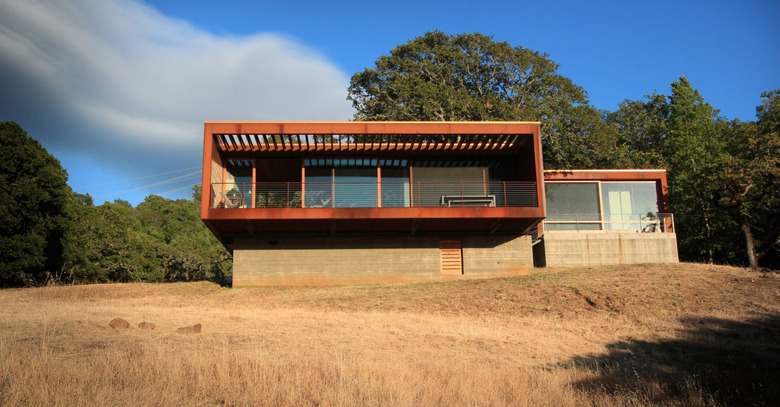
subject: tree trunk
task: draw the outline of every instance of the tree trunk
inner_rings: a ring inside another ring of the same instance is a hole
[[[754,238],[750,226],[746,223],[742,223],[740,226],[745,236],[746,242],[747,252],[749,264],[749,267],[754,269],[758,268],[758,257],[756,251]]]
[[[708,264],[714,264],[714,256],[711,230],[709,217],[705,207],[704,212],[704,222],[706,230],[706,240],[708,255]]]

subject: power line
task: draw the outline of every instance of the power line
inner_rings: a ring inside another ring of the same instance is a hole
[[[197,167],[193,167],[174,170],[155,174],[121,180],[114,181],[110,181],[102,183],[73,187],[73,189],[81,189],[93,187],[102,186],[113,184],[125,183],[138,180],[150,178],[182,172],[197,169],[202,167],[198,166]]]
[[[105,194],[94,198],[97,199],[109,196],[119,196],[127,193],[136,191],[156,186],[168,184],[183,179],[194,176],[201,173],[201,171],[198,171],[186,174],[166,180],[157,182],[150,184],[114,193]]]
[[[188,184],[188,185],[178,188],[160,193],[159,195],[164,195],[182,190],[187,188],[191,188],[194,184]]]

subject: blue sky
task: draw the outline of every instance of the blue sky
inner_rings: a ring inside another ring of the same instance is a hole
[[[97,203],[121,198],[136,204],[152,193],[172,198],[188,197],[191,185],[199,182],[203,120],[350,120],[353,111],[345,98],[350,75],[366,68],[394,47],[428,31],[439,30],[449,34],[476,32],[545,53],[560,65],[560,72],[585,89],[594,107],[613,111],[624,99],[638,99],[651,92],[669,93],[670,83],[685,75],[709,103],[729,119],[754,120],[761,92],[780,87],[780,1],[551,1],[545,2],[399,1],[382,4],[367,2],[301,2],[130,0],[0,0],[0,120],[15,120],[59,158],[70,175],[70,185],[78,192],[91,194]]]

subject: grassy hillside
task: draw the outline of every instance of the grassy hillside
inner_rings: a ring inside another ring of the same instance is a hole
[[[227,289],[209,283],[121,284],[0,290],[0,404],[7,405],[525,405],[780,405],[780,276],[731,267],[681,264],[538,270],[521,277],[408,285]],[[117,317],[130,321],[130,329],[111,329],[108,322]],[[180,334],[176,328],[202,323],[202,333]],[[140,322],[155,323],[154,330],[137,328]]]

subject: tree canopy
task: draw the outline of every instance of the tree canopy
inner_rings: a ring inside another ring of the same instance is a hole
[[[593,139],[585,137],[601,125],[598,112],[589,105],[585,90],[558,73],[558,65],[545,54],[504,42],[495,42],[492,37],[476,33],[472,34],[447,35],[439,31],[432,31],[390,50],[390,54],[377,59],[375,66],[353,75],[348,90],[348,96],[357,112],[354,118],[358,120],[483,121],[542,121],[545,163],[561,167],[581,161],[589,165],[594,148],[589,144]]]
[[[654,94],[646,96],[644,100],[626,100],[616,111],[604,114],[605,121],[618,129],[618,141],[627,147],[627,160],[633,167],[667,168],[670,198],[677,226],[680,259],[692,261],[719,262],[780,267],[780,142],[779,120],[780,116],[780,90],[761,93],[762,104],[757,106],[757,122],[729,121],[719,116],[719,112],[709,104],[684,76],[671,84],[671,96]]]
[[[141,203],[134,208],[126,201],[118,200],[95,207],[88,195],[76,195],[72,210],[75,221],[68,240],[70,250],[66,259],[66,266],[60,280],[66,282],[148,281],[152,282],[201,280],[205,279],[220,280],[229,275],[232,267],[229,253],[200,220],[198,200],[172,200],[151,194]],[[193,196],[198,199],[201,193],[196,186]]]
[[[63,265],[64,235],[69,223],[66,214],[70,190],[67,184],[67,174],[58,160],[29,135],[16,122],[0,122],[0,285],[29,285],[46,283]]]
[[[134,209],[128,202],[120,200],[95,206],[90,196],[72,192],[67,183],[67,173],[56,159],[14,122],[0,122],[0,287],[120,281],[175,281],[209,279],[220,280],[231,273],[230,255],[202,222],[199,215],[200,188],[195,186],[192,200],[173,200],[151,195]]]

